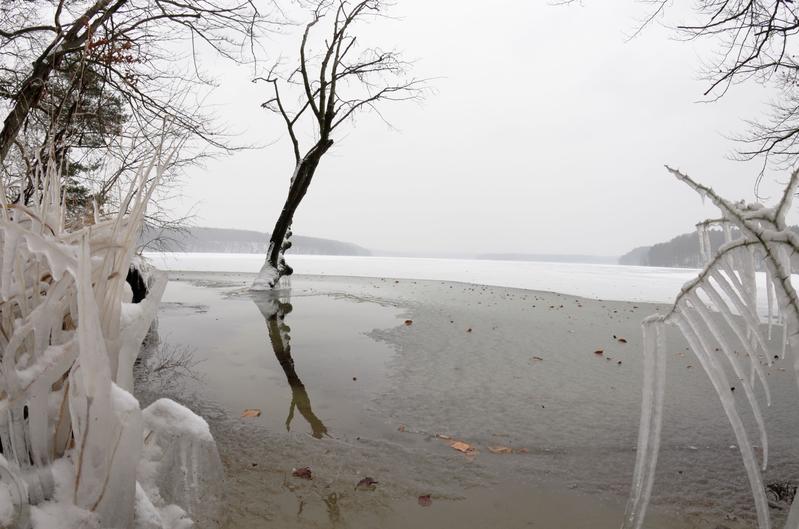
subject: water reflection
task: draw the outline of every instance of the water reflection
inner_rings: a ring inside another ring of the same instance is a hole
[[[293,309],[288,297],[284,299],[275,294],[268,293],[253,300],[264,317],[267,325],[270,341],[275,355],[285,374],[292,392],[292,397],[286,422],[286,430],[290,431],[296,409],[309,424],[311,428],[313,437],[318,439],[327,434],[327,429],[321,420],[314,414],[309,397],[304,385],[296,372],[293,359],[291,355],[290,334],[290,327],[284,322],[285,318]]]
[[[153,325],[148,332],[143,341],[140,354],[134,362],[134,382],[139,389],[144,386],[149,388],[150,393],[157,394],[163,394],[175,391],[183,387],[188,380],[201,381],[203,376],[199,371],[198,367],[202,361],[195,358],[197,348],[189,345],[175,344],[162,340],[158,332],[157,325]],[[152,390],[157,387],[157,391]]]

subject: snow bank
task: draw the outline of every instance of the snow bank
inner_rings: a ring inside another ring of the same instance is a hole
[[[145,427],[145,445],[137,473],[139,481],[147,495],[158,510],[165,527],[179,527],[186,523],[189,516],[201,529],[221,527],[224,516],[224,477],[221,459],[206,421],[187,408],[169,399],[161,399],[148,406],[143,412]]]

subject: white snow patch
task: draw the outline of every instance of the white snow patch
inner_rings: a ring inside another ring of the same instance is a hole
[[[36,506],[31,506],[31,519],[33,529],[101,529],[101,527],[98,516],[94,513],[80,508],[70,503],[62,502],[47,501]]]
[[[145,442],[137,470],[137,476],[142,488],[160,515],[165,528],[180,528],[196,526],[205,529],[221,528],[224,513],[223,488],[224,476],[221,460],[207,422],[187,408],[169,399],[161,399],[148,406],[143,412],[145,427]]]
[[[146,408],[143,413],[146,429],[161,435],[185,435],[207,441],[213,441],[208,424],[205,420],[183,405],[169,399],[162,398],[156,401]]]

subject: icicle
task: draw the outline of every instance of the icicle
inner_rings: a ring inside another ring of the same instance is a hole
[[[729,281],[725,281],[738,295],[746,312],[752,315],[753,318],[757,319],[756,307],[753,307],[747,303],[748,296],[744,284],[735,272],[725,265],[721,267]],[[713,272],[720,274],[720,272]]]
[[[790,283],[786,286],[780,272],[780,268],[787,270],[790,275],[790,268],[785,268],[784,263],[779,262],[775,262],[767,257],[765,261],[766,269],[769,274],[773,288],[773,292],[778,302],[783,322],[783,329],[781,343],[781,359],[785,358],[789,335],[788,334],[788,323],[795,320],[799,317],[792,308],[791,298],[796,295],[788,292],[786,288],[791,289]],[[782,255],[780,255],[778,249],[777,258],[782,262]]]
[[[771,393],[766,378],[766,374],[761,365],[756,353],[751,351],[748,345],[748,341],[745,336],[728,305],[711,283],[709,278],[703,287],[704,292],[709,296],[713,304],[740,343],[742,350],[749,358],[752,368],[750,376],[750,383],[754,389],[756,373],[766,394],[766,404],[771,407]]]
[[[788,328],[787,324],[783,325],[783,329],[781,343],[781,352],[780,356],[783,361],[786,357],[787,352],[788,334]]]
[[[759,319],[759,315],[757,313],[757,293],[756,272],[754,248],[753,246],[747,247],[745,274],[747,279],[747,286],[749,297],[748,304],[752,309],[756,317]]]
[[[767,320],[768,324],[767,331],[767,340],[771,342],[772,336],[772,328],[773,306],[772,292],[773,292],[772,276],[771,275],[770,269],[767,265],[765,268],[766,282],[766,286],[765,290],[767,301]]]
[[[719,329],[712,316],[696,294],[691,294],[688,299],[706,325],[713,338],[727,358],[736,376],[740,381],[756,422],[760,436],[760,441],[763,448],[763,457],[762,468],[765,472],[768,459],[768,442],[764,419],[759,405],[753,391],[753,383],[749,381],[732,348],[724,335],[723,330]],[[711,289],[707,288],[706,292]]]
[[[717,272],[711,272],[710,277],[720,286],[727,296],[733,303],[736,309],[747,324],[746,327],[751,334],[755,345],[759,346],[766,357],[769,358],[769,353],[767,348],[758,329],[759,324],[751,312],[741,300],[723,276]]]
[[[707,336],[689,310],[683,310],[681,318],[676,318],[675,322],[688,342],[711,381],[715,389],[734,432],[751,487],[757,513],[758,525],[760,529],[767,529],[771,527],[769,515],[769,509],[762,477],[759,471],[754,452],[742,421],[737,411],[728,380],[723,370],[714,359],[710,352]]]
[[[706,242],[704,234],[705,232],[705,227],[702,223],[697,226],[697,235],[699,243],[700,251],[700,266],[708,261],[708,252],[706,246]]]
[[[666,362],[664,324],[661,319],[648,319],[642,324],[644,336],[644,382],[641,414],[632,492],[625,514],[623,529],[638,529],[642,527],[653,484],[659,449],[661,433],[663,401],[665,390],[665,368]]]

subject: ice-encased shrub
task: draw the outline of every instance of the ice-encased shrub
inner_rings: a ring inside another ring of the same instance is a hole
[[[71,520],[112,528],[172,527],[178,518],[191,525],[180,507],[168,506],[157,497],[156,483],[142,488],[136,485],[145,434],[145,420],[137,400],[132,395],[132,367],[166,284],[166,275],[153,269],[147,275],[147,297],[139,303],[130,303],[130,291],[125,282],[147,203],[170,157],[156,157],[139,171],[115,214],[105,215],[98,213],[78,226],[66,225],[67,214],[58,169],[52,162],[33,176],[36,192],[27,204],[9,203],[9,192],[0,181],[0,418],[0,525],[13,527],[46,526],[53,517],[68,528]],[[170,525],[158,521],[168,510]]]

